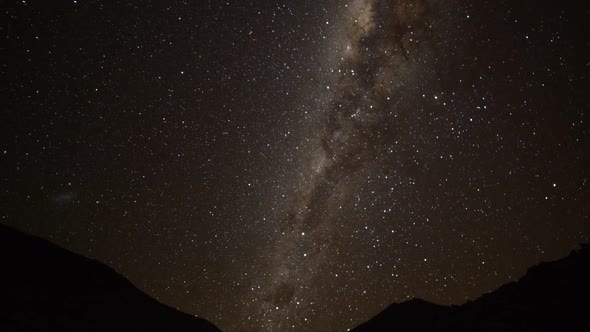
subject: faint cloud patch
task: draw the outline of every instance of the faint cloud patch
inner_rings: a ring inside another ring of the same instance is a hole
[[[68,192],[64,192],[57,195],[53,197],[53,201],[57,206],[58,207],[66,207],[70,205],[77,197],[77,193],[69,191]]]

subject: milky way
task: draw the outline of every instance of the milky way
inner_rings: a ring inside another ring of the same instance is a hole
[[[263,295],[265,305],[259,308],[268,329],[289,327],[292,323],[282,318],[295,314],[300,301],[324,296],[316,276],[337,248],[331,246],[335,231],[334,218],[338,210],[351,199],[351,192],[359,182],[362,169],[375,162],[388,162],[381,157],[389,145],[395,141],[400,123],[392,98],[395,80],[399,80],[400,67],[421,48],[430,47],[428,43],[435,4],[430,1],[393,1],[359,0],[347,5],[341,24],[345,35],[335,81],[326,88],[329,100],[326,107],[308,129],[319,134],[305,153],[312,158],[304,167],[306,173],[286,218],[279,226],[281,230],[271,256],[271,282],[267,294]]]

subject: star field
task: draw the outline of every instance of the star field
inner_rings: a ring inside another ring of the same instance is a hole
[[[8,37],[2,51],[2,71],[6,79],[0,128],[0,222],[52,240],[61,246],[107,263],[157,300],[209,320],[225,331],[345,331],[374,316],[387,305],[416,297],[439,303],[461,304],[523,275],[529,265],[563,256],[581,242],[590,240],[588,109],[590,43],[586,18],[590,13],[589,5],[548,1],[477,1],[468,3],[452,0],[249,1],[107,2],[78,0],[47,3],[40,1],[7,2],[3,7]]]

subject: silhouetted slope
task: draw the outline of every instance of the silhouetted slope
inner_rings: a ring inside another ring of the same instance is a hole
[[[590,298],[590,245],[586,244],[579,250],[573,252],[565,258],[533,267],[517,282],[511,282],[490,293],[486,294],[475,300],[460,306],[443,306],[416,299],[399,304],[393,304],[369,321],[352,330],[356,332],[377,331],[556,331],[586,331],[590,321],[587,317],[590,310],[589,302]]]
[[[127,280],[108,267],[98,262],[62,249],[44,240],[20,233],[0,224],[0,331],[178,331],[220,331],[208,321],[181,312],[160,303],[138,290]]]

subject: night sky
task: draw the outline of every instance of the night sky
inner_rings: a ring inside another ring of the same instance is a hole
[[[446,304],[459,304],[521,277],[533,263],[559,258],[590,238],[590,27],[590,6],[584,1],[546,1],[364,0],[26,1],[1,1],[5,38],[2,44],[2,110],[0,114],[0,222],[51,240],[66,248],[108,264],[159,301],[209,320],[225,331],[346,331],[373,316],[388,305],[415,297]]]

